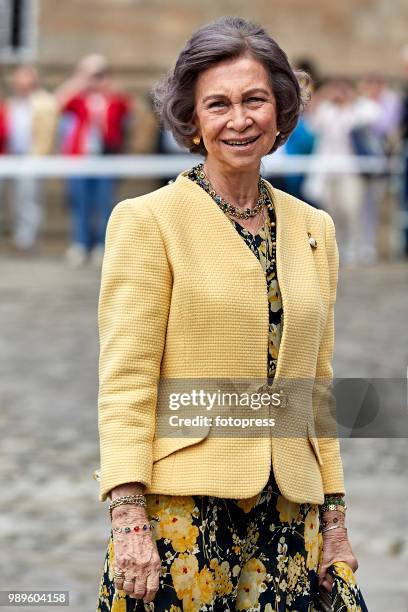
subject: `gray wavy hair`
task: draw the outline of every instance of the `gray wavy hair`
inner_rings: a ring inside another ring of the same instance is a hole
[[[197,130],[193,122],[195,103],[195,87],[198,76],[204,70],[225,59],[237,58],[248,53],[263,64],[269,76],[272,90],[276,100],[278,135],[269,153],[274,152],[277,148],[285,143],[291,133],[295,128],[301,113],[310,99],[311,78],[306,72],[292,68],[285,53],[275,41],[270,37],[262,26],[239,17],[224,17],[202,27],[193,34],[179,55],[175,65],[152,90],[154,108],[161,121],[173,134],[177,142],[194,153],[206,155],[206,150],[202,140],[198,146],[191,141]]]

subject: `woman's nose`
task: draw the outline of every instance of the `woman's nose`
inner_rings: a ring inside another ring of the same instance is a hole
[[[246,109],[242,108],[240,105],[232,106],[231,116],[227,124],[227,128],[235,130],[239,132],[244,130],[252,125],[253,121],[248,115]]]

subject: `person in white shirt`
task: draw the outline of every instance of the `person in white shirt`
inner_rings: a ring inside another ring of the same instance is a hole
[[[334,155],[346,156],[342,162],[342,171],[316,173],[310,176],[305,189],[311,192],[315,200],[334,218],[341,260],[345,263],[353,263],[360,260],[360,247],[364,230],[362,226],[362,210],[364,199],[364,180],[356,169],[356,162],[347,156],[354,156],[355,152],[351,135],[353,129],[374,124],[378,119],[380,112],[379,105],[372,100],[358,96],[353,86],[345,80],[330,81],[318,91],[319,101],[313,113],[309,115],[310,125],[317,135],[316,153],[329,158]]]
[[[11,94],[0,107],[0,121],[3,127],[3,134],[1,150],[5,154],[22,156],[27,155],[46,155],[52,152],[55,138],[57,122],[57,109],[54,96],[39,87],[37,71],[32,66],[21,66],[14,71],[11,77]],[[14,245],[20,252],[31,252],[35,246],[43,219],[42,192],[42,183],[38,178],[31,176],[20,176],[11,180],[10,201],[12,227],[11,232]]]

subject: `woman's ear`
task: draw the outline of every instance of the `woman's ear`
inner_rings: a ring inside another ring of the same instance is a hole
[[[201,133],[199,120],[198,117],[196,110],[195,108],[192,115],[192,123],[195,127],[198,133]]]

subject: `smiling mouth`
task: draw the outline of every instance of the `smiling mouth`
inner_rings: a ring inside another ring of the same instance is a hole
[[[253,143],[259,139],[260,135],[259,135],[252,138],[242,139],[235,139],[223,140],[222,142],[230,146],[238,147],[242,147]]]

